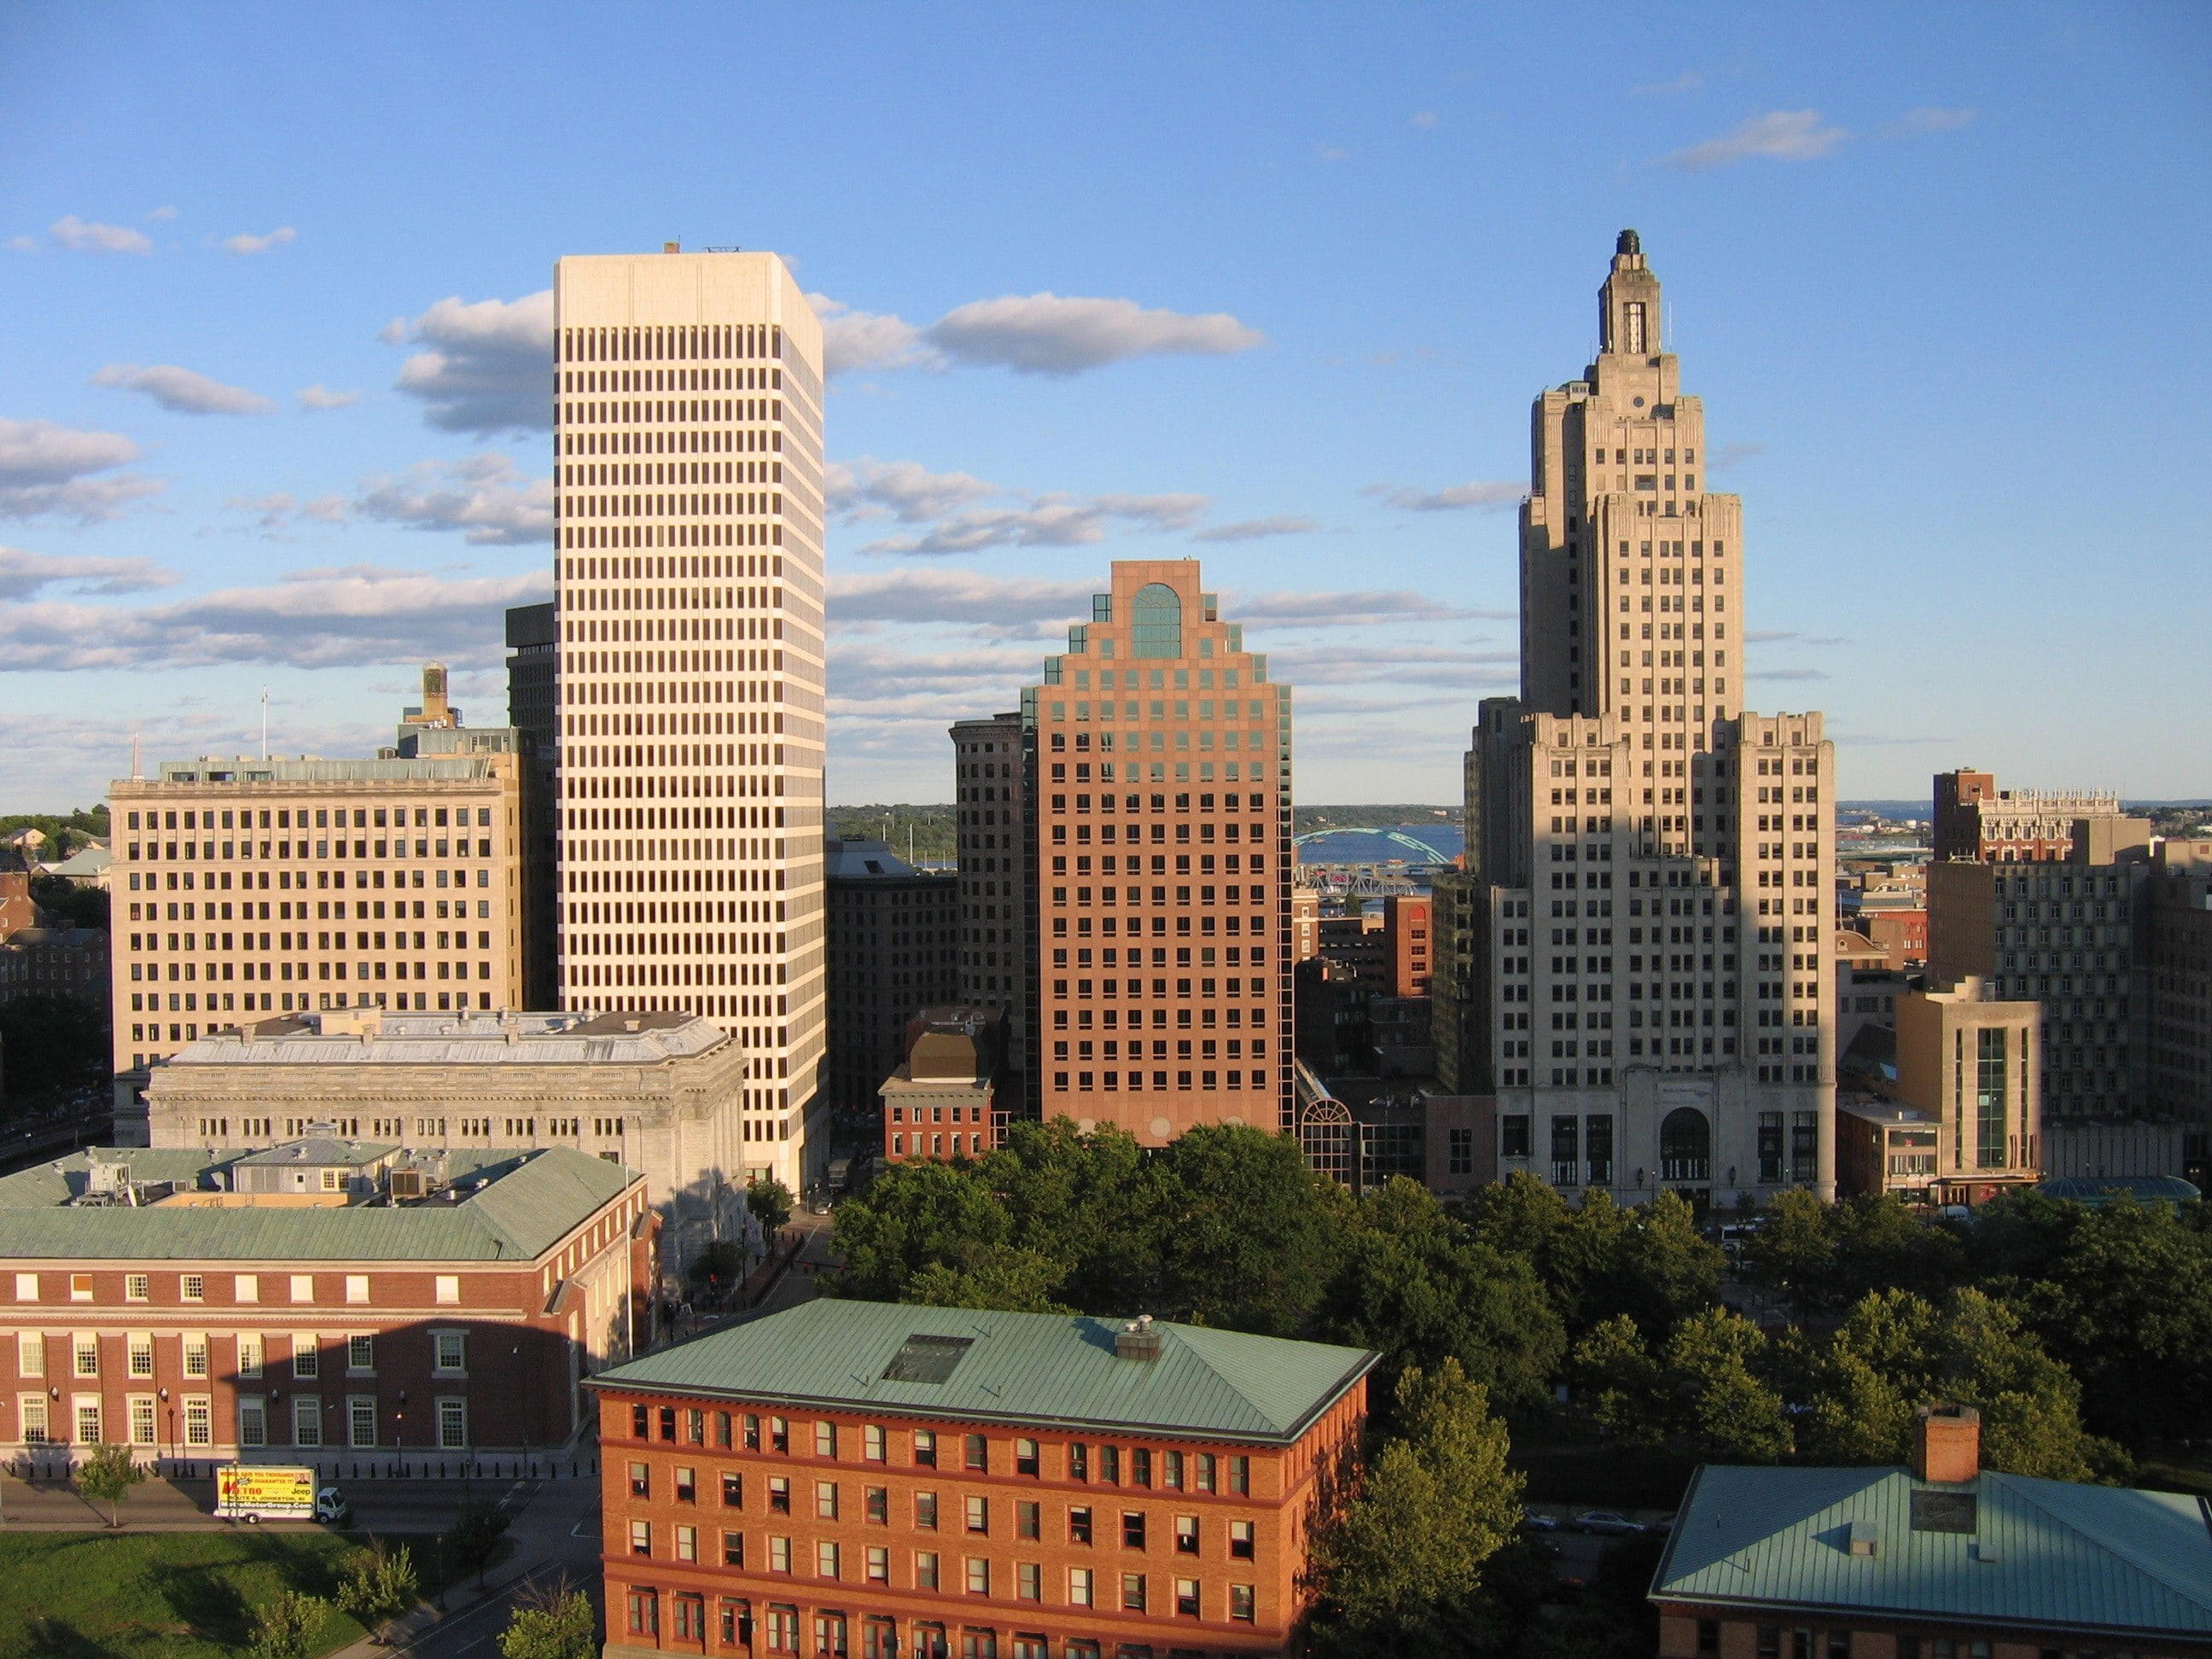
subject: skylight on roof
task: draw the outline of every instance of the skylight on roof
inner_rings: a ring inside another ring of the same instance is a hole
[[[936,1384],[945,1383],[973,1341],[973,1338],[914,1334],[908,1336],[884,1372],[880,1380]]]
[[[1916,1490],[1910,1495],[1910,1527],[1914,1532],[1972,1534],[1978,1528],[1978,1501],[1973,1493]]]

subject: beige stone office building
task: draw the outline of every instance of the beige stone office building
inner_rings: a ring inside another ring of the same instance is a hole
[[[155,1068],[145,1091],[150,1146],[229,1151],[262,1149],[315,1134],[401,1146],[417,1157],[495,1148],[568,1146],[643,1173],[649,1202],[664,1215],[673,1268],[712,1238],[743,1236],[742,1188],[767,1163],[747,1168],[734,1100],[744,1084],[744,1050],[721,1026],[682,1012],[404,1013],[370,1007],[280,1016],[202,1036]]]
[[[795,1189],[816,1175],[806,1152],[824,1060],[826,938],[822,867],[823,722],[822,347],[820,325],[781,258],[765,252],[679,252],[565,257],[556,270],[556,606],[560,635],[559,986],[564,1007],[696,1012],[731,1031],[746,1056],[741,1127],[748,1167],[765,1167]]]
[[[409,710],[395,745],[374,759],[203,759],[161,763],[154,776],[113,781],[112,1004],[118,1137],[128,1144],[144,1113],[139,1099],[151,1070],[202,1036],[270,1015],[358,1007],[443,1012],[506,1010],[517,1005],[523,972],[521,911],[524,779],[513,731],[467,728],[444,700],[443,672],[433,665],[422,710]]]
[[[1833,751],[1819,714],[1758,714],[1744,708],[1741,501],[1705,488],[1710,453],[1700,400],[1681,391],[1677,358],[1662,349],[1661,292],[1633,232],[1624,232],[1600,294],[1601,350],[1582,377],[1540,394],[1533,410],[1532,486],[1522,518],[1522,697],[1484,702],[1469,762],[1473,927],[1449,903],[1443,933],[1486,958],[1479,973],[1449,957],[1438,968],[1449,1002],[1479,1000],[1486,1028],[1471,1065],[1452,1066],[1463,1093],[1497,1095],[1498,1170],[1528,1170],[1562,1188],[1603,1188],[1632,1203],[1665,1189],[1726,1205],[1800,1185],[1829,1196],[1833,1088]]]

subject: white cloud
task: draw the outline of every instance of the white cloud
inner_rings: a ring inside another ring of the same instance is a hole
[[[170,412],[192,414],[259,415],[270,412],[276,406],[268,398],[175,365],[143,366],[119,362],[104,367],[91,376],[90,385],[142,392]]]
[[[24,252],[34,251],[38,245],[32,238],[21,235],[10,237],[6,245],[10,250]]]
[[[1515,650],[1475,651],[1452,647],[1424,645],[1381,646],[1363,642],[1323,647],[1284,647],[1269,648],[1271,677],[1297,687],[1382,683],[1484,688],[1509,684],[1517,677],[1518,655]]]
[[[21,600],[51,586],[63,586],[84,594],[118,595],[175,585],[179,579],[174,574],[143,557],[44,555],[0,544],[0,600]]]
[[[58,246],[77,251],[150,256],[154,246],[146,235],[134,228],[95,222],[86,222],[71,214],[51,225],[49,234]]]
[[[461,578],[359,566],[289,572],[273,584],[230,589],[146,608],[89,605],[58,600],[0,604],[0,672],[165,668],[225,663],[265,663],[312,668],[377,664],[413,664],[434,655],[462,666],[497,658],[505,608],[544,599],[550,585],[549,573]]]
[[[425,531],[464,531],[470,544],[550,544],[553,525],[553,490],[550,478],[525,479],[507,456],[486,452],[456,462],[421,462],[401,475],[365,479],[353,507],[361,516]]]
[[[1752,117],[1718,137],[1661,156],[1659,164],[1682,171],[1705,171],[1756,158],[1796,162],[1827,156],[1850,136],[1844,129],[1824,125],[1817,110],[1775,111]]]
[[[321,411],[347,407],[360,403],[362,394],[357,392],[332,391],[318,382],[301,390],[295,395],[299,407],[307,411]]]
[[[1194,534],[1194,540],[1209,543],[1233,543],[1287,535],[1308,533],[1318,528],[1314,520],[1299,515],[1281,514],[1212,526]]]
[[[1433,131],[1437,125],[1439,118],[1435,111],[1420,111],[1409,117],[1409,125],[1418,131]]]
[[[1723,444],[1717,452],[1709,454],[1708,471],[1723,471],[1758,457],[1765,453],[1766,447],[1762,441],[1743,441]]]
[[[1776,681],[1814,681],[1827,679],[1830,676],[1825,672],[1814,669],[1798,668],[1770,670],[1752,672],[1743,677],[1749,680]]]
[[[1158,532],[1187,529],[1206,511],[1208,498],[1191,493],[1150,495],[1116,495],[1091,497],[1061,495],[1042,495],[1024,507],[964,511],[941,519],[924,535],[887,538],[860,548],[862,553],[927,556],[971,551],[995,546],[1073,546],[1099,543],[1114,528],[1124,526]]]
[[[811,294],[805,296],[818,315],[823,332],[824,371],[827,375],[876,368],[942,368],[945,360],[921,342],[921,331],[896,316],[858,311],[823,294]]]
[[[1632,89],[1636,95],[1652,96],[1681,95],[1701,90],[1705,83],[1704,75],[1693,70],[1686,70],[1670,80],[1638,85]]]
[[[1970,107],[1923,106],[1908,111],[1882,128],[1883,136],[1892,137],[1911,137],[1957,131],[1969,125],[1977,118],[1978,111]]]
[[[137,447],[121,434],[65,428],[50,421],[0,419],[0,517],[28,518],[50,514],[89,523],[112,519],[131,502],[160,492],[161,482],[137,475],[100,477],[138,459]]]
[[[258,529],[273,538],[283,538],[282,533],[301,519],[333,525],[344,522],[349,511],[345,498],[333,495],[301,500],[286,492],[276,492],[258,496],[238,496],[227,499],[222,504],[227,510],[254,514]]]
[[[149,222],[161,222],[173,221],[179,216],[179,209],[173,205],[167,205],[152,210],[143,216]]]
[[[1308,592],[1288,591],[1255,594],[1236,593],[1224,602],[1224,613],[1233,620],[1255,627],[1371,627],[1392,624],[1471,620],[1515,621],[1516,611],[1470,610],[1451,607],[1417,591],[1402,589]]]
[[[1036,633],[1047,624],[1070,623],[1090,613],[1090,596],[1098,588],[1096,580],[1048,580],[1028,577],[1000,578],[966,570],[917,568],[878,574],[832,578],[828,587],[828,610],[833,626],[888,623],[942,623],[996,629],[1018,625],[1025,633]]]
[[[1335,163],[1347,159],[1350,152],[1343,148],[1322,144],[1316,146],[1316,158],[1325,163]]]
[[[933,473],[913,461],[880,462],[869,456],[848,463],[833,462],[826,468],[825,491],[829,509],[848,523],[890,517],[907,523],[928,522],[976,500],[1003,493],[999,487],[963,472]]]
[[[957,307],[925,328],[893,315],[860,312],[821,294],[807,296],[824,321],[826,370],[832,374],[868,368],[914,368],[939,369],[953,365],[1008,368],[1017,373],[1065,377],[1139,356],[1173,355],[1228,355],[1261,344],[1265,337],[1226,313],[1194,314],[1143,307],[1127,299],[1066,296],[1047,292],[975,301]]]
[[[1472,481],[1432,491],[1425,491],[1417,487],[1376,484],[1365,487],[1361,493],[1378,497],[1385,505],[1402,510],[1429,512],[1502,507],[1517,504],[1527,493],[1527,486],[1518,481]]]
[[[552,422],[552,295],[550,289],[509,301],[493,299],[468,304],[453,296],[440,301],[414,319],[395,319],[379,337],[392,343],[413,343],[429,348],[407,358],[396,383],[398,389],[426,403],[425,422],[439,429],[487,434],[506,430],[549,430]]]
[[[296,240],[297,231],[289,226],[282,226],[264,234],[240,234],[224,240],[221,245],[226,251],[237,255],[258,254]]]

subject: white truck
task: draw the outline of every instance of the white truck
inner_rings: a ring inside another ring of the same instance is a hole
[[[253,1524],[264,1520],[313,1522],[342,1526],[350,1519],[349,1506],[336,1486],[317,1486],[317,1472],[310,1467],[231,1463],[217,1468],[216,1513],[224,1519]]]

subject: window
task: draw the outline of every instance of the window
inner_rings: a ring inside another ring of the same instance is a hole
[[[1185,1455],[1178,1450],[1167,1450],[1163,1455],[1163,1486],[1170,1490],[1180,1490],[1184,1486]]]
[[[919,1492],[915,1496],[915,1525],[919,1529],[935,1530],[939,1523],[939,1495],[933,1492]]]
[[[788,1575],[792,1571],[791,1551],[791,1540],[787,1536],[772,1536],[769,1539],[770,1571]]]
[[[641,1461],[632,1461],[628,1463],[629,1490],[631,1496],[644,1498],[650,1498],[650,1464]]]
[[[834,1580],[841,1577],[841,1547],[836,1541],[825,1540],[816,1542],[816,1572],[817,1577]]]
[[[866,1577],[870,1583],[888,1585],[890,1582],[890,1552],[885,1547],[867,1547],[866,1553]]]
[[[972,1471],[988,1472],[988,1443],[987,1436],[980,1434],[969,1434],[964,1437],[964,1455],[965,1468]]]
[[[39,1275],[35,1273],[18,1273],[14,1275],[15,1299],[21,1303],[35,1303],[39,1298]]]
[[[1172,587],[1164,583],[1150,583],[1139,589],[1133,603],[1131,640],[1133,655],[1139,658],[1171,659],[1182,656],[1181,600]]]
[[[1086,1506],[1072,1506],[1068,1512],[1068,1534],[1070,1543],[1089,1546],[1093,1540],[1091,1510]]]
[[[436,1401],[436,1414],[438,1444],[441,1449],[461,1449],[469,1446],[466,1399],[456,1396],[441,1396]]]
[[[918,1552],[915,1554],[915,1585],[916,1589],[934,1589],[939,1588],[939,1557],[935,1552]]]
[[[1230,1553],[1232,1559],[1253,1559],[1255,1553],[1254,1522],[1247,1521],[1233,1521],[1229,1523]]]
[[[1016,1442],[1016,1468],[1018,1474],[1031,1476],[1039,1475],[1041,1464],[1038,1442],[1034,1439],[1019,1437]]]
[[[969,1557],[965,1559],[965,1580],[967,1593],[973,1595],[988,1595],[991,1592],[991,1565],[988,1558]]]
[[[1178,1578],[1175,1581],[1176,1612],[1178,1616],[1195,1618],[1200,1615],[1199,1582],[1195,1579]]]
[[[1032,1562],[1017,1563],[1017,1599],[1039,1602],[1042,1599],[1042,1564]]]
[[[75,1403],[76,1436],[79,1443],[94,1445],[102,1443],[100,1405],[96,1401],[80,1400]],[[209,1444],[211,1437],[207,1432],[207,1415],[206,1401],[198,1401],[203,1438],[187,1443]],[[190,1423],[191,1402],[187,1401],[187,1419]]]
[[[632,1588],[626,1593],[628,1630],[634,1634],[657,1636],[659,1632],[658,1592],[651,1589]]]
[[[237,1401],[239,1444],[242,1447],[264,1447],[268,1443],[265,1402],[260,1397],[242,1397]]]
[[[295,1395],[293,1398],[293,1444],[302,1447],[319,1447],[322,1443],[322,1403],[319,1395]]]
[[[1200,1452],[1195,1455],[1194,1489],[1199,1491],[1210,1492],[1215,1491],[1216,1458],[1215,1454]]]
[[[154,1375],[153,1339],[150,1333],[131,1333],[127,1344],[127,1364],[129,1375],[135,1378],[151,1378]]]
[[[672,1471],[675,1501],[684,1504],[696,1504],[696,1470],[688,1467],[678,1467]]]
[[[816,1482],[817,1518],[825,1520],[836,1520],[839,1514],[839,1487],[836,1482]]]
[[[43,1376],[45,1373],[45,1338],[42,1333],[25,1332],[17,1335],[17,1368],[20,1376],[26,1377]]]
[[[197,1447],[212,1445],[212,1419],[211,1402],[207,1396],[187,1396],[184,1402],[185,1439],[187,1446]],[[83,1413],[80,1407],[80,1418]]]
[[[1194,1516],[1177,1516],[1175,1519],[1176,1553],[1196,1554],[1200,1553],[1200,1519]]]
[[[134,1396],[128,1401],[131,1443],[135,1445],[149,1446],[155,1444],[156,1440],[155,1404],[153,1399],[144,1396]]]
[[[125,1275],[125,1300],[143,1302],[149,1298],[150,1278],[147,1273],[130,1273]]]
[[[1090,1607],[1094,1605],[1094,1577],[1092,1570],[1080,1567],[1069,1569],[1068,1600],[1072,1606]]]
[[[289,1276],[289,1297],[294,1304],[312,1304],[314,1299],[313,1274],[295,1274]]]
[[[887,1432],[881,1425],[868,1425],[864,1427],[863,1454],[865,1461],[883,1462],[887,1461]]]
[[[1117,1485],[1121,1484],[1121,1448],[1111,1444],[1100,1446],[1099,1452],[1100,1472],[1102,1480],[1109,1484]]]
[[[440,1331],[434,1334],[434,1370],[446,1375],[465,1373],[465,1334],[459,1331]]]
[[[781,1417],[772,1417],[769,1419],[770,1449],[778,1454],[788,1454],[790,1448],[789,1424],[787,1419]],[[673,1438],[672,1429],[668,1437]]]
[[[768,1480],[769,1511],[772,1514],[788,1515],[792,1513],[792,1502],[789,1478],[778,1476]]]
[[[651,1522],[645,1520],[632,1520],[629,1524],[630,1553],[636,1556],[650,1557],[652,1553]]]
[[[1146,1577],[1141,1573],[1127,1573],[1121,1576],[1121,1607],[1123,1610],[1141,1613],[1146,1611]]]
[[[678,1640],[704,1641],[706,1626],[704,1600],[700,1595],[678,1593],[672,1597],[674,1618],[673,1631]],[[679,1538],[678,1559],[696,1559],[682,1555],[682,1545]]]
[[[258,1299],[258,1276],[255,1274],[239,1274],[234,1276],[234,1300],[241,1304],[257,1303]]]
[[[725,1565],[742,1568],[745,1564],[744,1540],[743,1532],[735,1530],[725,1530],[721,1533],[722,1547],[722,1559]]]
[[[934,1468],[937,1464],[937,1437],[934,1431],[916,1429],[913,1436],[915,1462],[919,1466]]]
[[[191,1301],[203,1300],[204,1294],[204,1276],[195,1273],[180,1275],[180,1299]]]
[[[188,1377],[205,1377],[210,1375],[209,1341],[206,1334],[188,1333],[182,1339],[182,1373]]]
[[[458,1304],[460,1301],[460,1282],[459,1275],[437,1275],[435,1279],[435,1299],[438,1304],[448,1305]]]
[[[319,1352],[316,1339],[313,1334],[295,1334],[292,1340],[292,1375],[295,1379],[313,1378],[319,1375]]]
[[[349,1274],[345,1277],[345,1299],[349,1304],[366,1304],[370,1301],[369,1276],[363,1274]]]
[[[93,1276],[88,1273],[74,1273],[70,1275],[70,1296],[71,1302],[90,1302],[94,1299]]]
[[[374,1369],[374,1337],[370,1334],[357,1334],[349,1335],[347,1340],[349,1372],[373,1372]]]
[[[350,1396],[348,1401],[349,1443],[353,1447],[368,1448],[377,1445],[377,1425],[376,1401],[373,1397]]]
[[[1017,1503],[1017,1536],[1025,1540],[1038,1540],[1041,1536],[1041,1504],[1036,1502],[1020,1501]]]
[[[1245,1622],[1253,1622],[1255,1619],[1255,1593],[1253,1585],[1231,1583],[1229,1587],[1229,1612],[1231,1620]]]
[[[724,1470],[720,1476],[721,1502],[724,1507],[741,1508],[743,1504],[743,1476],[741,1473]]]
[[[47,1399],[42,1395],[25,1395],[19,1399],[19,1424],[25,1443],[30,1445],[48,1443]]]
[[[1250,1463],[1249,1455],[1233,1455],[1229,1458],[1229,1491],[1235,1495],[1249,1495]]]
[[[838,1426],[833,1422],[821,1419],[815,1424],[815,1453],[817,1456],[835,1459],[838,1454]]]
[[[1143,1511],[1125,1511],[1121,1518],[1122,1547],[1143,1551],[1146,1546],[1146,1516]]]
[[[100,1375],[98,1342],[96,1334],[84,1333],[76,1334],[72,1339],[73,1354],[72,1375],[82,1378],[95,1378]],[[206,1372],[204,1367],[196,1374],[204,1376]]]
[[[246,1378],[258,1378],[263,1373],[263,1346],[261,1336],[254,1334],[240,1334],[236,1340],[237,1366],[240,1376]]]

